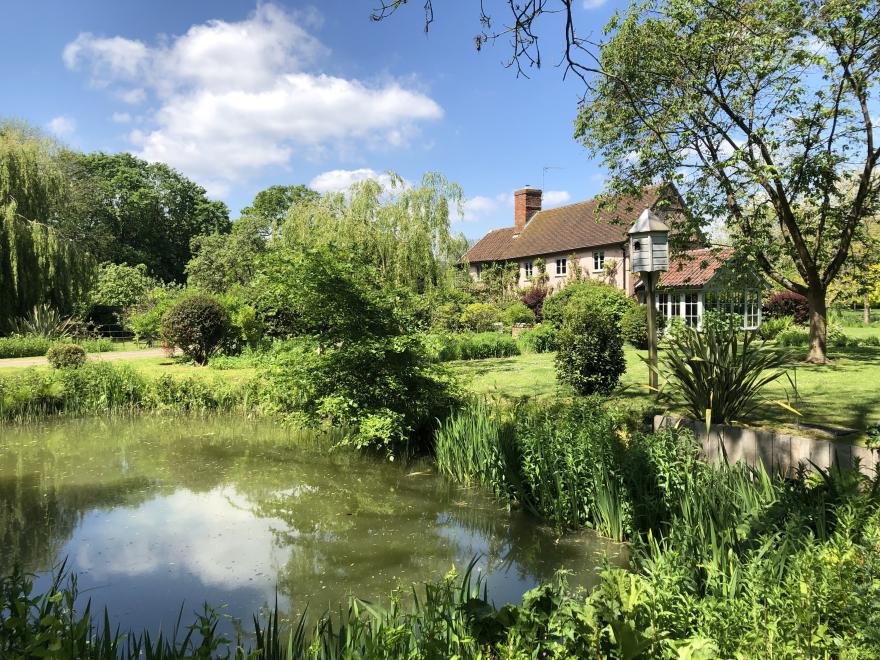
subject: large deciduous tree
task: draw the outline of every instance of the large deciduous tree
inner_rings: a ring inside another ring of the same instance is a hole
[[[613,18],[599,41],[590,41],[576,28],[579,17],[574,0],[500,1],[509,20],[496,21],[489,2],[480,2],[482,16],[478,47],[498,37],[509,37],[513,48],[511,61],[521,73],[542,62],[539,44],[542,21],[562,33],[565,68],[584,80],[585,93],[576,122],[576,137],[606,162],[612,176],[611,188],[620,193],[662,179],[676,181],[697,222],[725,219],[740,248],[754,256],[768,277],[778,285],[807,296],[810,306],[810,361],[826,361],[827,291],[850,257],[853,238],[879,205],[875,170],[880,152],[874,121],[878,109],[875,79],[880,68],[880,5],[874,0],[653,0],[637,2]],[[401,0],[387,0],[373,18],[382,19],[405,3]],[[424,2],[428,26],[434,17],[431,0]]]
[[[223,202],[210,200],[202,187],[163,163],[149,163],[128,153],[108,154],[99,152],[88,154],[66,151],[58,157],[68,185],[66,209],[54,220],[58,229],[81,245],[85,245],[102,261],[133,264],[144,263],[151,275],[167,281],[183,281],[185,266],[191,256],[191,239],[201,234],[228,232],[230,226],[228,209]]]

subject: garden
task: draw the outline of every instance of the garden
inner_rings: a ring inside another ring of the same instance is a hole
[[[759,328],[746,330],[740,314],[706,310],[696,322],[660,316],[656,336],[649,337],[647,308],[598,273],[569,268],[563,287],[550,287],[546,264],[536,258],[523,287],[517,263],[485,263],[473,279],[464,260],[471,241],[452,229],[465,201],[461,187],[434,171],[413,183],[393,174],[323,195],[300,184],[262,189],[232,222],[227,206],[170,166],[126,154],[80,153],[19,122],[0,122],[0,582],[0,656],[12,658],[625,658],[878,657],[880,651],[880,242],[872,140],[864,171],[850,170],[851,143],[873,133],[853,125],[875,72],[878,17],[869,3],[705,3],[696,1],[633,7],[611,20],[597,60],[616,75],[595,85],[579,106],[574,136],[605,161],[614,193],[629,184],[677,179],[701,231],[717,217],[764,287]],[[787,470],[706,456],[699,435],[717,424],[860,446],[873,464],[801,461]],[[811,100],[798,81],[811,65],[832,90]],[[772,118],[752,134],[751,121],[768,107],[804,109],[804,116]],[[741,69],[718,68],[714,53],[763,74],[744,86]],[[670,130],[642,126],[641,97]],[[691,67],[692,78],[669,73],[673,54]],[[515,56],[534,44],[531,17]],[[655,428],[657,414],[690,421]],[[646,346],[659,341],[659,362],[648,364]],[[685,181],[679,171],[691,157],[696,174]],[[382,21],[403,3],[391,3],[373,19]],[[728,116],[752,104],[749,122]],[[803,44],[833,43],[819,55]],[[757,161],[780,150],[779,163]],[[121,348],[135,355],[105,360]]]

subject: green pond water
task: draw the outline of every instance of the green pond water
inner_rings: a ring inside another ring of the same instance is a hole
[[[55,420],[38,426],[0,427],[0,571],[5,575],[16,562],[38,574],[37,588],[45,587],[50,570],[66,557],[68,568],[78,574],[80,592],[100,611],[107,605],[114,623],[127,627],[170,630],[183,603],[185,619],[205,601],[223,607],[230,620],[242,619],[248,628],[251,615],[274,602],[276,594],[283,610],[293,613],[335,608],[350,595],[381,601],[396,587],[438,578],[455,566],[461,569],[476,555],[495,603],[518,601],[524,592],[563,567],[572,570],[571,583],[590,587],[605,556],[614,564],[625,560],[622,547],[587,533],[562,537],[521,513],[511,513],[483,493],[456,487],[436,475],[429,460],[407,465],[376,460],[343,451],[329,451],[324,444],[270,423],[223,418],[137,417],[106,420]]]

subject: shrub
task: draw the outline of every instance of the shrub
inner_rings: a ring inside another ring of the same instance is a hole
[[[783,291],[771,295],[765,302],[763,307],[763,311],[766,316],[770,318],[778,318],[786,316],[792,316],[796,324],[802,325],[809,322],[809,306],[806,297],[800,294],[789,291]]]
[[[522,303],[532,311],[536,320],[540,322],[543,318],[543,305],[544,301],[551,291],[540,282],[520,291],[520,299]]]
[[[187,297],[181,300],[164,315],[162,321],[162,335],[168,343],[181,348],[185,355],[201,365],[207,364],[208,360],[218,347],[229,326],[229,317],[224,307],[213,297],[203,294]]]
[[[657,369],[662,378],[667,380],[672,398],[683,400],[688,413],[697,419],[706,419],[714,423],[724,423],[742,419],[759,405],[758,395],[765,385],[781,377],[790,358],[786,353],[757,346],[754,333],[746,333],[741,341],[740,334],[735,328],[717,329],[711,326],[701,331],[687,327],[683,333],[671,339]]]
[[[75,341],[88,353],[92,353],[109,352],[113,350],[114,346],[113,342],[110,338],[98,337],[79,340]]]
[[[794,324],[794,317],[790,316],[782,316],[780,317],[763,319],[761,325],[758,329],[758,336],[765,341],[776,339],[779,334],[792,328]]]
[[[160,337],[162,325],[162,318],[186,293],[171,285],[164,285],[148,290],[139,303],[126,311],[123,325],[132,330],[138,341],[152,341]]]
[[[518,343],[526,348],[528,352],[543,353],[555,351],[557,346],[557,331],[549,323],[540,323],[532,328],[523,330],[516,338]]]
[[[461,325],[466,329],[475,332],[484,332],[492,330],[495,324],[500,322],[500,316],[498,308],[494,305],[487,303],[471,303],[465,307],[461,314],[460,321]]]
[[[610,393],[617,385],[626,368],[623,350],[623,341],[618,323],[613,312],[581,301],[566,307],[562,329],[558,332],[558,345],[556,359],[557,376],[561,382],[571,385],[579,394]]]
[[[277,356],[269,373],[270,393],[273,407],[296,421],[310,425],[326,423],[345,430],[347,443],[361,449],[378,450],[392,457],[411,443],[428,440],[438,417],[443,418],[454,403],[451,379],[429,363],[420,340],[416,336],[371,337],[320,347],[317,342],[304,342]]]
[[[714,310],[707,310],[704,314],[702,319],[701,326],[703,330],[713,329],[717,332],[724,332],[728,330],[739,332],[743,330],[744,319],[741,314],[727,312]]]
[[[535,315],[533,311],[522,302],[516,301],[505,308],[501,313],[501,319],[505,327],[511,327],[519,323],[526,324],[531,324],[535,322]]]
[[[806,329],[794,326],[791,326],[780,331],[776,336],[776,344],[781,347],[802,347],[809,345],[809,334]]]
[[[52,340],[46,337],[29,335],[15,335],[10,337],[4,337],[0,338],[0,358],[6,358],[29,357],[45,355],[51,345]]]
[[[543,306],[543,320],[558,328],[563,327],[565,308],[576,302],[581,305],[599,308],[608,313],[615,324],[619,324],[624,314],[638,304],[622,291],[604,283],[592,280],[586,280],[569,284],[546,299]]]
[[[864,346],[876,347],[880,346],[880,336],[875,335],[871,335],[860,339],[859,343]]]
[[[46,356],[48,362],[54,369],[71,368],[76,368],[82,365],[86,362],[86,351],[80,346],[75,344],[66,343],[53,346],[47,351]]]
[[[646,305],[638,305],[632,307],[625,312],[621,318],[620,323],[621,333],[624,339],[637,348],[645,350],[648,346],[648,332],[647,309]],[[655,318],[659,323],[660,317],[659,313]]]

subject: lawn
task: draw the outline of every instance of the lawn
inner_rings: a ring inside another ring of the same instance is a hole
[[[789,372],[793,383],[797,386],[797,395],[787,379],[783,378],[769,387],[766,393],[767,399],[788,401],[803,414],[803,423],[848,428],[863,431],[871,424],[880,422],[880,347],[859,347],[855,348],[834,348],[830,350],[831,364],[820,366],[797,363]],[[556,383],[553,354],[525,354],[517,357],[456,362],[451,365],[473,392],[506,399],[526,397],[544,398],[559,394],[570,394],[570,390]],[[650,403],[654,396],[640,384],[647,382],[647,368],[639,357],[646,352],[627,347],[625,351],[627,367],[618,396],[625,401]],[[785,427],[797,422],[796,416],[773,404],[763,404],[749,422],[776,427]],[[846,328],[847,335],[861,337],[870,334],[880,335],[880,328]],[[799,429],[802,434],[812,435],[811,430]]]

